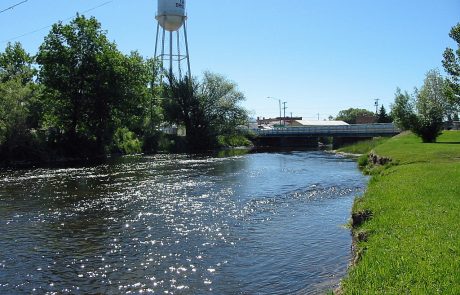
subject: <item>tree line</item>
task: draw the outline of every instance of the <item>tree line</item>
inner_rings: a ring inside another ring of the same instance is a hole
[[[245,99],[243,94],[237,90],[237,85],[220,75],[207,72],[201,80],[167,76],[165,84],[160,78],[162,74],[157,62],[143,57],[136,51],[126,54],[121,53],[114,42],[110,42],[100,24],[94,17],[88,18],[78,14],[69,24],[55,23],[34,57],[26,52],[20,43],[8,44],[4,52],[0,53],[0,162],[6,163],[14,161],[43,162],[66,158],[89,158],[116,153],[154,153],[162,149],[198,152],[210,149],[226,143],[228,138],[240,138],[240,143],[247,143],[237,127],[247,123],[248,112],[238,104]],[[180,138],[159,132],[159,127],[167,124],[185,126],[186,138]]]

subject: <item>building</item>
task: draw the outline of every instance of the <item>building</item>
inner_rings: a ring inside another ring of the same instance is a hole
[[[344,126],[349,125],[349,124],[343,121],[325,121],[307,120],[294,120],[290,126],[291,127],[306,127],[325,126]]]

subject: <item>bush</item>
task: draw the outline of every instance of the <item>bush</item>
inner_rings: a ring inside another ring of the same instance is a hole
[[[415,134],[421,138],[424,143],[432,143],[436,142],[437,137],[442,134],[443,125],[442,120],[435,121],[425,120],[420,120],[414,124],[411,129]]]
[[[368,155],[369,154],[365,154],[361,155],[358,159],[358,163],[359,167],[363,168],[367,166],[369,162]]]
[[[137,154],[142,152],[142,145],[140,140],[136,136],[133,132],[126,128],[120,128],[116,130],[114,135],[113,142],[114,146],[113,151],[116,152],[120,152],[124,154]]]
[[[219,147],[232,147],[251,146],[252,142],[247,138],[243,135],[221,135],[217,137],[217,143]]]

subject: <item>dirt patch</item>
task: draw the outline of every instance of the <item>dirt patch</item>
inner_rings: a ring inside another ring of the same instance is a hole
[[[368,157],[368,159],[369,163],[375,166],[379,165],[382,166],[387,165],[385,164],[391,163],[392,159],[387,157],[382,157],[376,154],[372,153],[370,153]]]
[[[368,210],[363,210],[365,211],[356,212],[352,214],[352,225],[353,229],[355,229],[360,226],[366,221],[370,220],[371,219],[373,215],[372,211]]]

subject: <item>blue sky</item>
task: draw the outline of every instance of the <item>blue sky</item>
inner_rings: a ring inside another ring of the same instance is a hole
[[[279,114],[278,102],[266,96],[272,96],[287,102],[287,113],[313,120],[320,114],[321,119],[336,115],[340,110],[355,107],[374,110],[374,99],[378,99],[388,108],[393,99],[396,86],[411,92],[414,87],[422,85],[425,73],[434,68],[442,69],[442,54],[446,47],[456,47],[448,35],[451,27],[460,22],[460,0],[371,0],[263,0],[187,0],[188,26],[192,72],[194,76],[199,76],[206,70],[222,74],[237,84],[246,97],[245,107],[252,111],[253,116],[275,116]],[[50,31],[48,26],[59,20],[67,21],[77,13],[93,9],[83,14],[96,17],[108,33],[109,39],[116,42],[120,50],[127,53],[135,49],[148,58],[154,55],[156,0],[99,0],[30,0],[0,15],[0,51],[4,49],[7,41],[20,41],[29,53],[36,53],[45,35]],[[18,3],[23,0],[0,0],[0,10]]]

